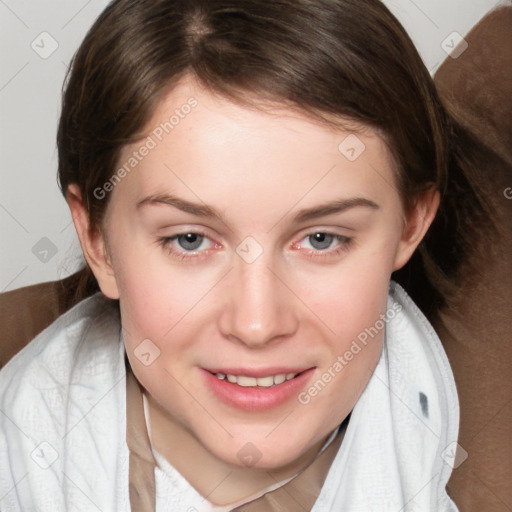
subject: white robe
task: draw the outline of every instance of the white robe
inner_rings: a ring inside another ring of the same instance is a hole
[[[126,384],[124,354],[118,312],[101,294],[96,294],[60,317],[13,358],[0,372],[0,511],[5,512],[61,512],[84,511],[129,512],[129,453],[126,441]],[[441,343],[430,325],[402,288],[391,282],[387,310],[401,310],[387,322],[382,353],[374,374],[354,408],[341,446],[333,462],[312,512],[456,512],[457,508],[447,495],[445,488],[451,473],[458,432],[459,407],[453,375]],[[185,501],[176,512],[185,512],[191,504]],[[163,486],[156,491],[160,501],[166,499],[161,494]],[[184,478],[179,485],[189,486]]]

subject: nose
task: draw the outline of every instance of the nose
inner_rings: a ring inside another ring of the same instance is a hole
[[[235,266],[229,274],[229,280],[225,284],[225,306],[222,310],[219,321],[219,329],[225,337],[251,348],[259,348],[290,336],[296,332],[298,324],[293,293],[287,286],[284,279],[271,267],[269,259],[262,255],[255,261],[249,264],[240,258],[236,258]]]

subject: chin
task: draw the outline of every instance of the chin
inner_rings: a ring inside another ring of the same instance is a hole
[[[203,444],[211,453],[224,462],[241,468],[254,467],[258,469],[274,470],[282,468],[294,462],[313,446],[314,442],[308,443],[303,441],[308,435],[300,435],[297,431],[293,437],[283,429],[283,433],[269,434],[276,425],[271,428],[266,428],[258,432],[254,431],[250,433],[246,430],[240,435],[227,439],[225,444],[219,446],[218,439],[212,439],[209,445]]]

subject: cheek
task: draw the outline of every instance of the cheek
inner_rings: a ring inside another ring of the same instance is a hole
[[[144,339],[149,339],[155,345],[163,356],[168,356],[171,352],[178,353],[185,361],[188,353],[193,352],[193,345],[190,341],[199,337],[199,332],[208,322],[214,314],[215,305],[211,291],[223,273],[217,268],[206,268],[182,267],[169,263],[166,259],[165,250],[153,246],[150,251],[134,246],[132,250],[126,252],[117,260],[116,277],[120,293],[120,307],[124,334],[127,350],[133,353]],[[167,357],[162,357],[155,366],[160,366]]]
[[[304,396],[304,404],[310,399],[312,407],[317,407],[321,410],[330,410],[340,419],[352,408],[369,380],[380,356],[385,328],[386,308],[390,276],[394,259],[394,244],[387,244],[384,238],[372,246],[360,250],[351,257],[347,257],[338,268],[333,268],[329,274],[319,274],[316,278],[316,286],[308,285],[311,308],[320,319],[322,324],[328,327],[326,342],[328,346],[328,355],[322,361],[322,367],[318,373],[316,384]],[[340,396],[345,407],[340,409]]]
[[[120,293],[120,304],[123,326],[126,331],[136,333],[150,339],[160,337],[169,328],[168,324],[170,320],[171,311],[168,310],[167,305],[168,288],[163,284],[164,276],[158,281],[152,272],[145,271],[142,265],[134,267],[127,265],[122,272],[117,273],[121,282],[119,287]]]
[[[152,240],[146,238],[135,230],[129,232],[129,227],[120,222],[118,230],[113,233],[111,247],[114,255],[113,260],[115,277],[120,295],[120,304],[123,321],[123,327],[129,332],[133,331],[147,338],[155,337],[160,338],[169,329],[174,318],[179,312],[182,305],[187,303],[194,298],[193,287],[190,283],[186,283],[181,274],[165,262],[165,251]]]
[[[352,254],[348,254],[340,264],[329,269],[320,269],[305,280],[297,279],[297,283],[303,283],[298,289],[298,293],[329,329],[339,350],[344,349],[343,344],[351,340],[366,328],[371,327],[385,311],[390,278],[394,259],[394,244],[387,244],[383,240],[378,243],[359,249]]]
[[[330,331],[327,335],[321,364],[314,379],[299,397],[299,401],[311,415],[325,418],[334,425],[342,421],[354,406],[367,384],[379,360],[385,328],[385,316],[391,263],[393,258],[385,253],[375,254],[369,253],[351,261],[323,281],[322,293],[316,293],[311,308]]]

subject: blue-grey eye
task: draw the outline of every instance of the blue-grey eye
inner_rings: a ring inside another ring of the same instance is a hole
[[[308,236],[309,241],[312,247],[317,250],[321,250],[326,249],[330,247],[335,237],[331,234],[318,232]]]
[[[195,233],[188,233],[182,234],[176,236],[178,243],[182,249],[189,251],[193,251],[197,249],[201,246],[204,238],[202,235]]]

